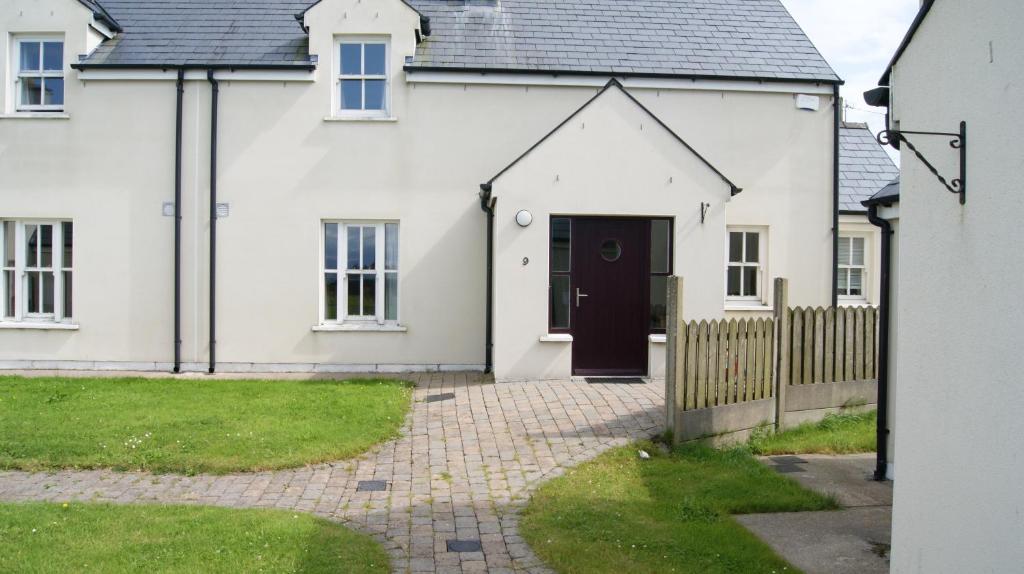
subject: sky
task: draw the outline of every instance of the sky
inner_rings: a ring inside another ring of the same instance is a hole
[[[846,105],[857,109],[846,109],[846,121],[867,122],[875,134],[884,129],[884,109],[867,107],[862,95],[864,91],[874,88],[918,11],[919,0],[781,0],[832,67],[846,83],[840,90]]]

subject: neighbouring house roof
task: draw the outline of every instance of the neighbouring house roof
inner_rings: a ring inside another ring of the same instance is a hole
[[[200,0],[102,0],[102,6],[114,16],[124,31],[101,45],[78,67],[230,66],[244,68],[311,67],[312,63],[308,53],[308,37],[295,17],[313,2],[306,0]]]
[[[879,82],[879,86],[889,86],[892,69],[903,54],[914,38],[925,18],[933,7],[935,0],[923,0],[918,13],[915,18],[888,65]]]
[[[444,0],[405,0],[430,22],[430,35],[421,42],[407,70],[492,71],[579,74],[668,76],[707,78],[842,82],[778,0]],[[97,49],[80,67],[152,67],[164,65],[310,66],[307,34],[296,20],[316,0],[102,0],[102,6],[120,22],[124,32]]]
[[[866,207],[870,207],[873,205],[891,205],[899,202],[900,188],[900,182],[898,177],[877,193],[861,203]]]
[[[839,207],[840,212],[867,212],[862,203],[899,176],[900,170],[874,136],[866,124],[844,122],[840,129],[840,174]]]
[[[742,190],[670,128],[665,123],[627,91],[619,81],[613,78],[596,94],[544,136],[485,183],[481,184],[481,188],[485,191],[489,190],[493,183],[535,150],[603,95],[610,89],[618,89],[631,101],[665,130],[678,142],[694,155],[723,181],[730,189],[730,194],[734,196],[739,194]]]

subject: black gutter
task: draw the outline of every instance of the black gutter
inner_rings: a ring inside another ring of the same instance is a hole
[[[833,206],[832,267],[831,307],[838,308],[838,266],[839,244],[839,206],[840,184],[840,142],[841,106],[839,85],[833,85],[834,126],[833,157]]]
[[[175,169],[174,184],[174,286],[174,360],[173,373],[179,373],[181,366],[181,225],[182,221],[181,208],[182,192],[181,188],[182,172],[182,144],[183,110],[184,70],[179,70],[177,75],[176,90]]]
[[[110,69],[117,70],[130,69],[161,70],[165,71],[174,70],[200,70],[204,71],[217,70],[225,71],[246,70],[282,70],[313,71],[317,67],[315,63],[303,64],[180,64],[154,63],[98,63],[78,62],[70,65],[71,68],[78,70],[97,70]]]
[[[607,70],[580,70],[546,69],[457,67],[441,66],[422,66],[411,64],[403,66],[403,70],[410,73],[421,72],[476,73],[483,75],[494,74],[536,75],[547,76],[584,76],[588,77],[670,79],[737,81],[765,83],[802,83],[818,85],[842,85],[846,83],[841,79],[785,78],[775,77],[735,76],[725,76],[706,74],[630,72]]]
[[[871,223],[881,229],[881,248],[879,341],[877,415],[876,438],[876,468],[874,474],[874,480],[881,481],[886,480],[888,451],[888,425],[887,421],[889,360],[890,297],[891,283],[890,275],[891,259],[891,240],[893,233],[892,226],[889,221],[878,216],[878,204],[869,205],[868,218]]]
[[[493,369],[493,259],[494,209],[491,204],[492,192],[492,186],[489,182],[480,185],[481,192],[479,193],[481,209],[487,214],[487,219],[486,292],[485,347],[485,374],[491,373]]]
[[[209,266],[209,373],[214,373],[216,364],[216,244],[217,218],[217,148],[219,83],[214,77],[214,70],[207,70],[207,79],[211,85],[212,94],[211,103],[210,169],[210,223]]]

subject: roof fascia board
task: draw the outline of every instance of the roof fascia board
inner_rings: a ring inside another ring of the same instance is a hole
[[[95,9],[83,0],[79,0],[79,3],[88,9],[93,15],[96,20],[101,21],[111,30],[115,32],[121,32],[123,30],[119,23],[115,20],[97,0],[93,0],[93,4],[95,5]]]
[[[533,70],[498,68],[448,67],[440,66],[421,66],[410,64],[403,67],[404,71],[412,74],[426,72],[463,73],[491,75],[500,74],[555,76],[585,76],[605,78],[611,77],[626,79],[630,78],[704,80],[732,81],[766,83],[792,83],[833,86],[846,84],[842,79],[788,78],[744,76],[733,76],[698,74],[672,74],[575,70]]]
[[[726,183],[730,189],[730,195],[735,196],[743,190],[737,186],[663,122],[624,88],[622,84],[616,79],[612,78],[592,97],[553,129],[484,184],[480,184],[482,189],[490,189],[494,182],[531,153],[587,108],[611,88],[616,87],[628,98],[674,138],[691,152]]]
[[[405,76],[408,83],[477,85],[549,86],[568,87],[603,87],[611,76],[563,76],[538,74],[470,73],[448,72],[419,72]],[[708,80],[634,77],[626,77],[619,80],[625,87],[631,89],[699,90],[720,91],[832,95],[831,85],[818,85],[803,83],[760,83],[729,80],[725,79]]]
[[[879,86],[890,86],[891,73],[893,68],[909,46],[931,9],[935,5],[935,0],[925,0],[908,30],[878,83]]]
[[[102,21],[98,19],[94,16],[92,21],[89,24],[90,27],[103,36],[108,40],[114,38],[116,32],[110,28]]]
[[[78,79],[84,81],[176,81],[177,75],[177,69],[97,69],[89,68],[78,72]],[[229,81],[264,81],[313,82],[316,76],[311,71],[301,70],[219,70],[215,79]],[[206,68],[186,69],[184,79],[188,81],[207,81]]]

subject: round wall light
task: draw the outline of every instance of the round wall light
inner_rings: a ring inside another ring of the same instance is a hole
[[[518,225],[524,228],[528,226],[532,223],[532,215],[529,211],[525,210],[521,210],[516,213],[515,220]]]

